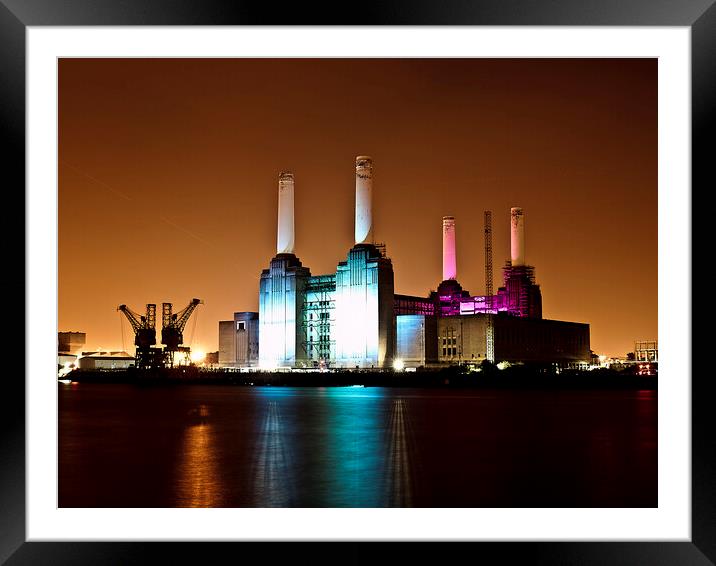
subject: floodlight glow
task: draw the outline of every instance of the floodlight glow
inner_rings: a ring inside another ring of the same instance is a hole
[[[370,367],[379,365],[379,314],[377,265],[371,261],[367,250],[353,248],[349,254],[347,262],[338,266],[336,277],[335,306],[336,356],[338,363],[346,367]]]
[[[259,368],[264,371],[272,371],[276,370],[278,366],[271,360],[262,360],[259,364]]]
[[[395,371],[403,371],[403,370],[405,366],[403,360],[397,359],[393,362],[393,367]]]

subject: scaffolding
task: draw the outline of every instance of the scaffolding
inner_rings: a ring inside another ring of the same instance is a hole
[[[332,336],[331,325],[334,320],[333,312],[335,308],[335,275],[322,275],[318,276],[311,276],[307,281],[305,292],[305,301],[303,305],[301,320],[303,330],[302,334],[305,338],[303,345],[308,361],[317,366],[321,365],[326,366],[330,360],[335,357],[335,340]]]
[[[508,259],[503,269],[505,301],[506,310],[511,315],[526,318],[542,318],[541,305],[541,294],[540,287],[535,282],[534,267],[526,265],[513,266]]]

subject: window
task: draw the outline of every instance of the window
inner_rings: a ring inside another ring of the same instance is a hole
[[[236,329],[239,330],[245,330],[246,328],[245,326],[246,322],[244,321],[237,321]]]

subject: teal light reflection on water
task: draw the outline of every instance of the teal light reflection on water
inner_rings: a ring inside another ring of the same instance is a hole
[[[404,399],[390,396],[381,388],[332,387],[310,389],[272,387],[257,389],[257,395],[263,402],[256,435],[254,464],[252,472],[254,504],[261,507],[319,506],[324,507],[366,507],[411,506],[413,481],[410,450],[414,449],[408,407]]]
[[[384,389],[376,388],[365,389],[355,388],[331,388],[323,391],[322,399],[325,410],[325,428],[327,432],[324,459],[325,465],[322,476],[326,484],[325,505],[331,507],[381,507],[386,505],[384,484],[386,461],[385,414],[386,401]]]

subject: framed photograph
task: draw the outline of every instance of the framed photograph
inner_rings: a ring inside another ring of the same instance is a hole
[[[0,561],[10,563],[221,562],[230,542],[250,542],[272,560],[375,560],[389,554],[442,561],[463,551],[464,545],[377,545],[381,542],[472,542],[475,557],[540,563],[716,563],[713,422],[707,375],[692,371],[691,302],[691,187],[714,183],[708,140],[716,95],[716,9],[709,0],[656,7],[642,2],[587,7],[569,1],[548,6],[497,3],[365,7],[351,17],[304,7],[279,14],[256,6],[214,3],[69,2],[61,9],[42,2],[1,1],[3,114],[8,166],[26,193],[26,379],[7,380],[0,515]]]

